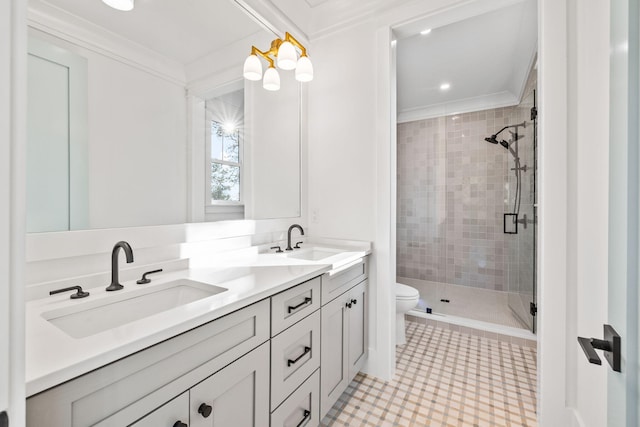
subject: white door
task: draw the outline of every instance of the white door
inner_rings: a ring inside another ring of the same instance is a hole
[[[608,68],[609,75],[608,112],[609,130],[608,135],[599,135],[606,150],[602,153],[603,159],[608,155],[608,173],[602,173],[602,182],[608,181],[608,201],[596,191],[590,192],[583,207],[592,210],[606,207],[608,220],[607,239],[600,242],[595,240],[590,228],[595,224],[586,224],[584,246],[591,249],[577,249],[586,255],[583,259],[595,265],[606,260],[608,272],[607,277],[591,278],[580,275],[582,270],[578,269],[577,316],[577,334],[587,339],[579,345],[575,343],[577,368],[576,375],[575,410],[579,424],[588,427],[640,427],[638,416],[638,316],[638,274],[639,256],[638,252],[639,194],[640,179],[638,175],[640,160],[638,153],[639,125],[640,74],[638,69],[640,49],[638,0],[612,0],[599,5],[601,16],[609,15],[608,22],[602,22],[603,26],[609,23]],[[619,334],[621,346],[618,373],[605,356],[613,356],[611,352],[590,348],[604,346],[591,338],[606,339],[603,323],[609,325]],[[598,19],[592,4],[590,10],[582,9],[583,15],[593,18],[582,23],[595,23]],[[584,174],[598,176],[599,170],[583,165]],[[583,100],[589,98],[589,91],[598,90],[595,84],[584,88]],[[587,102],[584,111],[601,108]],[[591,143],[591,151],[598,151],[600,145]],[[578,67],[589,65],[588,61],[579,62]],[[590,126],[584,120],[577,128]],[[586,25],[585,30],[592,32],[593,26]],[[587,137],[578,141],[589,145]],[[594,49],[592,42],[586,49]],[[589,218],[589,212],[582,216]],[[591,71],[583,71],[587,76]]]
[[[638,271],[639,263],[638,240],[640,180],[639,174],[639,121],[640,117],[639,102],[640,77],[639,68],[640,49],[639,24],[640,16],[638,0],[611,0],[610,119],[610,154],[609,241],[608,315],[608,323],[614,327],[621,336],[621,372],[614,372],[603,359],[603,366],[608,370],[607,387],[607,421],[609,427],[640,426],[640,420],[638,414],[640,403],[638,391],[639,337],[638,311],[639,305],[638,282]]]

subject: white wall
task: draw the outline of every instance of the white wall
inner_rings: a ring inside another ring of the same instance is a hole
[[[371,23],[366,23],[313,43],[310,55],[314,63],[314,79],[309,85],[309,102],[308,203],[309,233],[316,236],[341,238],[355,240],[376,241],[376,196],[376,100],[374,88],[376,84],[373,60],[375,56],[375,26]],[[370,355],[367,371],[383,378],[390,378],[392,374],[389,356],[392,346],[387,343],[377,344],[384,341],[391,342],[390,337],[379,339],[378,335],[389,329],[391,316],[380,312],[377,303],[391,298],[377,296],[380,292],[388,294],[390,285],[379,286],[376,271],[377,254],[381,252],[374,242],[374,254],[370,263],[369,338]],[[389,310],[391,305],[385,304],[384,310]]]
[[[245,81],[245,96],[246,102],[244,138],[245,182],[242,187],[245,191],[245,210],[246,218],[259,219],[299,217],[301,213],[301,175],[300,102],[301,98],[300,83],[296,81],[292,71],[280,71],[281,88],[277,91],[268,91],[263,88],[261,81]]]
[[[375,26],[371,23],[365,23],[341,33],[313,42],[314,79],[309,85],[309,200],[310,230],[316,235],[357,240],[375,240],[375,202],[376,198],[375,179],[375,138],[376,134],[375,113],[375,71],[371,60],[375,57]]]
[[[38,30],[32,30],[32,34],[62,48],[87,58],[88,74],[88,160],[89,182],[89,228],[102,228],[181,223],[186,221],[187,199],[187,166],[186,162],[187,134],[185,85],[148,72],[132,63],[114,58],[89,47],[80,46],[70,41],[51,36]]]

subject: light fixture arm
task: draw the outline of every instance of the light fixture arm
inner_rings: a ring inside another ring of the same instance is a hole
[[[307,56],[306,48],[298,41],[288,32],[286,32],[285,35],[284,41],[287,41],[291,43],[298,48],[301,52],[301,56]]]
[[[274,60],[268,55],[272,54],[271,49],[265,52],[260,51],[259,49],[254,46],[252,46],[251,53],[253,55],[259,55],[269,62],[271,68],[275,68]]]

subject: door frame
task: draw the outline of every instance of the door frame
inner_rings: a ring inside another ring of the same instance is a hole
[[[25,425],[24,334],[24,287],[25,189],[26,103],[26,49],[27,43],[26,2],[21,0],[9,0],[0,3],[0,17],[2,21],[0,39],[0,113],[0,157],[2,177],[0,183],[0,323],[0,396],[0,411],[7,410],[11,427]]]

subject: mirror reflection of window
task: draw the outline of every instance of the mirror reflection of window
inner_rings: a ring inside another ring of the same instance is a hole
[[[243,146],[242,133],[244,118],[244,90],[240,89],[211,99],[206,102],[207,125],[209,134],[207,139],[210,163],[210,167],[207,179],[208,189],[207,194],[207,205],[228,204],[241,204],[243,199],[241,189],[241,182],[243,178],[242,153]]]
[[[211,203],[218,201],[240,201],[240,187],[241,165],[239,161],[240,135],[239,130],[234,123],[222,123],[212,119],[211,124]]]

